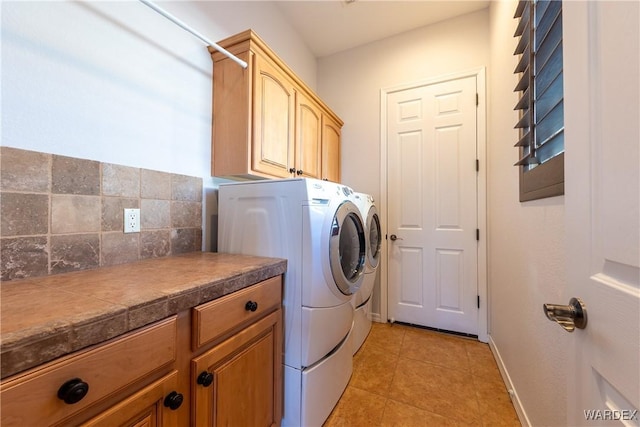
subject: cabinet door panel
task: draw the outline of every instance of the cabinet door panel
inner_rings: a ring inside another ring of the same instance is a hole
[[[341,126],[325,114],[323,117],[322,136],[322,179],[324,179],[335,182],[340,182],[340,152]]]
[[[177,411],[172,411],[164,406],[163,401],[168,394],[177,390],[178,374],[176,370],[155,382],[117,404],[93,419],[83,424],[82,427],[156,427],[163,426],[167,427],[177,425]],[[178,410],[188,410],[179,407]]]
[[[192,361],[193,395],[193,405],[195,413],[195,424],[199,426],[270,426],[279,424],[281,413],[282,371],[281,310],[279,309],[233,336]],[[196,380],[203,371],[213,374],[213,382],[208,386],[199,385]]]
[[[213,370],[215,381],[215,426],[269,426],[273,421],[273,415],[272,396],[274,387],[273,368],[273,357],[274,335],[270,333],[251,345],[239,354]]]
[[[256,171],[279,177],[290,177],[289,167],[293,167],[294,143],[293,139],[295,94],[293,84],[279,71],[270,63],[259,55],[256,55],[254,98],[254,130],[252,148],[252,169]]]
[[[321,133],[322,129],[321,114],[319,106],[301,93],[297,93],[297,120],[296,163],[297,175],[319,179],[321,178]]]

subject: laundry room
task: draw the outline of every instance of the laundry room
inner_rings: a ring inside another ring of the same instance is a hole
[[[629,318],[640,316],[639,269],[638,51],[638,2],[566,2],[541,0],[439,1],[88,1],[1,1],[0,209],[1,425],[237,425],[330,426],[347,425],[459,425],[566,426],[609,415],[637,423],[640,403],[640,330]],[[548,158],[558,169],[542,168],[520,119],[527,117],[528,51],[529,12],[549,17],[548,33],[557,39],[549,54],[560,99],[535,104],[562,119],[549,138],[563,142]],[[543,187],[526,183],[536,173]],[[605,349],[595,336],[611,337]]]

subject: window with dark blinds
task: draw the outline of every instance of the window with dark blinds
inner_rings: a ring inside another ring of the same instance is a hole
[[[520,111],[519,120],[515,127],[520,129],[520,137],[515,146],[519,148],[520,156],[515,165],[520,168],[520,200],[525,201],[564,194],[564,124],[563,81],[562,18],[562,0],[520,0],[516,9],[515,18],[519,20],[514,36],[519,38],[514,54],[520,56],[515,71],[520,77],[514,90],[521,93],[515,109]]]

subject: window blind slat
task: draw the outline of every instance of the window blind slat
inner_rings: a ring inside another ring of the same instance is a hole
[[[529,0],[531,4],[532,3],[535,3],[536,12],[534,14],[534,26],[537,27],[540,21],[540,20],[545,13],[546,10],[552,1],[556,1],[554,0]]]
[[[543,67],[534,72],[535,78],[535,87],[536,97],[545,91],[549,86],[562,72],[563,65],[562,50],[562,46],[560,43],[551,55],[549,59]]]
[[[529,86],[530,82],[530,69],[528,66],[525,71],[522,74],[522,76],[518,83],[514,89],[514,91],[522,91],[526,90]]]
[[[540,162],[536,157],[536,156],[530,153],[526,155],[513,165],[516,166],[521,166],[536,165],[540,164]]]
[[[564,152],[564,134],[563,129],[557,133],[543,145],[536,150],[536,155],[540,162],[545,162],[558,155]]]
[[[529,0],[520,0],[516,8],[515,15],[514,13],[514,18],[520,18],[527,7],[529,2]]]
[[[514,52],[514,55],[522,54],[526,49],[529,44],[530,40],[530,36],[528,31],[525,31],[522,36],[521,36],[517,46]]]
[[[527,88],[524,92],[519,101],[514,108],[516,110],[520,110],[529,109],[529,102],[530,98],[531,88]]]
[[[530,111],[525,111],[519,120],[514,127],[515,128],[526,129],[530,128],[531,124],[531,118],[529,112]]]
[[[562,94],[563,84],[563,75],[561,72],[559,75],[543,93],[538,95],[536,103],[536,116],[540,119],[545,117],[557,104],[563,100]]]
[[[530,46],[527,46],[527,47],[521,56],[521,57],[515,69],[514,70],[514,74],[520,73],[522,72],[529,66],[530,60],[529,55],[530,57]]]
[[[560,14],[554,23],[550,31],[540,45],[537,46],[536,51],[536,69],[539,69],[545,66],[554,51],[561,42],[562,40],[562,19]]]
[[[537,124],[536,123],[535,142],[537,148],[543,145],[554,135],[559,131],[563,129],[563,125],[564,109],[563,102],[559,102],[544,118],[536,120]]]
[[[535,23],[535,35],[534,39],[535,41],[534,45],[537,51],[538,47],[547,35],[560,13],[561,9],[561,1],[539,2],[536,2]],[[544,8],[543,7],[548,4],[548,7]]]
[[[531,134],[530,132],[526,132],[521,138],[514,146],[515,147],[526,147],[530,146],[531,142]]]
[[[563,123],[564,119],[564,105],[562,100],[557,104],[553,108],[545,117],[540,120],[537,120],[535,138],[536,148],[542,146],[558,132],[564,129]]]
[[[530,14],[530,8],[526,7],[524,11],[521,18],[520,19],[518,25],[514,34],[514,37],[518,37],[522,35],[525,29],[529,28]]]

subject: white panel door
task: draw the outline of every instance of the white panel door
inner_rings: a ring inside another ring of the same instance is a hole
[[[640,346],[640,108],[640,52],[640,2],[563,2],[565,34],[565,162],[568,257],[568,298],[581,297],[587,308],[587,326],[565,336],[567,348],[570,353],[568,371],[568,425],[595,425],[640,426]]]
[[[478,293],[477,196],[476,152],[477,148],[476,101],[476,75],[389,93],[387,99],[387,150],[388,204],[388,266],[389,316],[392,320],[475,335],[478,335],[478,318],[477,297]]]

